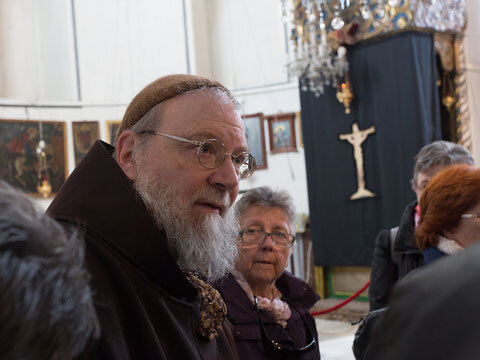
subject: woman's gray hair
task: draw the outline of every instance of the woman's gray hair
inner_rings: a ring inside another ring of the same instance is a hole
[[[263,186],[248,190],[235,204],[235,210],[240,217],[246,212],[248,208],[254,205],[260,205],[266,207],[276,207],[285,211],[288,217],[292,233],[295,234],[296,211],[293,199],[287,191],[283,190],[274,190],[267,186]]]
[[[428,173],[433,167],[440,166],[445,166],[457,164],[465,164],[474,165],[474,159],[468,150],[462,145],[442,140],[438,140],[423,147],[416,156],[413,172],[413,177],[411,181],[412,188],[415,192],[417,185],[418,175],[421,173]]]

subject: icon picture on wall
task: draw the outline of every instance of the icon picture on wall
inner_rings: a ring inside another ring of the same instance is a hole
[[[80,122],[72,122],[72,128],[74,144],[74,150],[75,166],[77,166],[80,162],[86,155],[96,140],[100,138],[99,129],[99,121],[82,121]]]
[[[4,120],[0,120],[0,179],[5,181],[30,195],[40,196],[38,188],[42,185],[43,180],[47,181],[50,188],[48,194],[55,195],[66,180],[68,173],[66,129],[66,123],[57,121]]]
[[[286,152],[297,152],[295,128],[295,113],[283,113],[285,114],[280,114],[265,116],[268,122],[270,146],[270,150],[272,154]]]

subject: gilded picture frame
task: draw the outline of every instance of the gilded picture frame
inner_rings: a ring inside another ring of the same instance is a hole
[[[302,130],[301,115],[301,111],[298,111],[294,114],[296,114],[296,120],[298,132],[298,142],[300,147],[304,148],[303,137]]]
[[[3,180],[31,196],[42,196],[39,192],[39,187],[46,179],[51,187],[46,196],[54,196],[63,184],[68,176],[67,142],[66,123],[57,121],[40,121],[20,120],[0,119],[0,179]]]
[[[85,156],[88,152],[96,140],[100,138],[100,130],[98,121],[80,121],[76,122],[72,122],[72,130],[74,146],[74,155],[75,165],[76,167]]]
[[[266,149],[264,127],[264,117],[263,113],[255,113],[257,114],[243,115],[242,118],[244,125],[245,133],[247,140],[247,144],[250,152],[255,158],[258,166],[257,170],[267,169],[268,167],[267,162]]]
[[[278,114],[266,116],[268,124],[269,134],[270,152],[273,154],[288,152],[296,152],[297,150],[295,127],[295,113],[281,113],[283,114]]]
[[[117,120],[108,120],[110,121],[106,121],[106,141],[113,146],[117,145],[116,144],[116,138],[119,127],[121,123],[121,121]]]

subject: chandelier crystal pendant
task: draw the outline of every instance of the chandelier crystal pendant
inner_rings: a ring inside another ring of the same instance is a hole
[[[293,43],[293,59],[288,63],[287,67],[290,74],[296,76],[300,79],[301,90],[306,91],[310,90],[317,96],[323,94],[327,86],[337,87],[349,69],[347,57],[347,50],[343,45],[352,45],[361,40],[369,38],[391,29],[401,29],[411,22],[410,0],[290,0],[293,8],[288,7],[287,0],[281,0],[283,5],[282,18],[289,23],[289,13],[293,14],[291,21],[291,39]]]

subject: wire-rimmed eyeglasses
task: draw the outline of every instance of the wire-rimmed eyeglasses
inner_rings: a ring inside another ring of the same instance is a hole
[[[272,345],[273,349],[278,351],[297,352],[305,352],[311,350],[315,347],[316,341],[314,334],[309,325],[307,321],[304,317],[304,315],[299,312],[301,317],[304,322],[306,330],[307,339],[312,338],[305,346],[299,348],[295,348],[287,345],[282,344],[272,339],[269,335],[266,330],[263,322],[261,318],[259,309],[258,308],[258,303],[257,298],[258,297],[254,296],[254,303],[257,315],[258,320],[263,336],[268,343]],[[290,304],[288,305],[294,308],[298,313],[298,310]]]
[[[291,234],[280,232],[276,232],[270,233],[262,230],[252,229],[244,229],[239,232],[239,235],[244,245],[261,245],[265,241],[266,237],[270,236],[274,245],[284,248],[288,248],[292,247],[295,239],[295,236]]]
[[[223,162],[227,156],[230,156],[237,170],[238,176],[240,180],[246,180],[253,174],[257,166],[256,161],[253,155],[247,152],[242,152],[236,155],[230,153],[226,153],[226,148],[222,141],[215,139],[210,139],[203,141],[193,141],[180,137],[159,132],[152,130],[145,130],[137,132],[139,134],[160,135],[175,140],[189,143],[198,147],[197,156],[199,163],[206,168],[211,169],[219,167]]]
[[[480,214],[463,214],[462,213],[461,218],[468,219],[476,219],[480,218]]]

